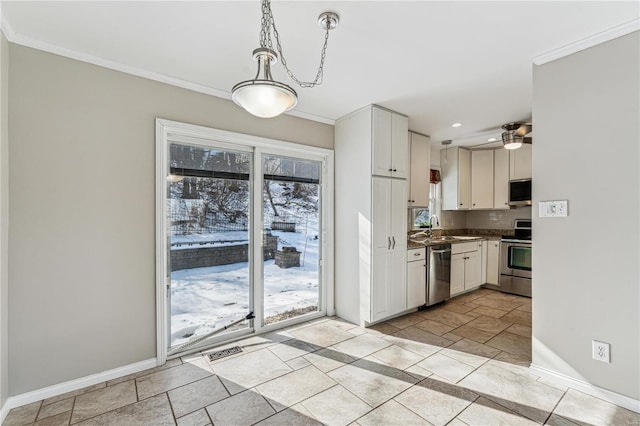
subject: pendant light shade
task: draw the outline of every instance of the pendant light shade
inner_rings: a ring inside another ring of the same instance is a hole
[[[258,63],[258,71],[254,79],[241,82],[235,85],[232,90],[232,98],[235,103],[243,108],[253,115],[263,118],[271,118],[279,115],[295,107],[297,103],[297,94],[292,88],[285,84],[273,80],[269,67],[277,61],[277,54],[268,48],[258,48],[253,51],[254,58]]]

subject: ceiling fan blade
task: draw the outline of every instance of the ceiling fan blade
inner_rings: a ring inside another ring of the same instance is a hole
[[[532,124],[528,123],[522,123],[518,129],[516,131],[516,135],[519,136],[524,136],[532,131]]]
[[[488,145],[494,145],[498,146],[498,144],[502,144],[503,143],[499,140],[496,141],[488,142],[480,144],[476,144],[470,147],[470,148],[474,149],[472,148],[480,147]]]

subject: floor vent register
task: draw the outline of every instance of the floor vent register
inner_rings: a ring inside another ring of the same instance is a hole
[[[234,346],[236,347],[233,347],[214,352],[207,354],[207,356],[210,362],[242,352],[242,349],[238,346]]]

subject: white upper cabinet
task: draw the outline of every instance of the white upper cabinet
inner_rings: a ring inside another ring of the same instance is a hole
[[[494,150],[494,209],[509,209],[508,199],[509,185],[509,150],[502,148]]]
[[[408,128],[408,117],[395,113],[390,113],[392,121],[391,155],[393,174],[392,176],[398,178],[409,178],[409,151]]]
[[[372,128],[372,174],[380,176],[403,178],[408,178],[409,160],[408,123],[408,117],[393,112],[376,107],[372,107],[373,121]]]
[[[476,150],[471,152],[471,209],[492,209],[494,206],[494,155],[493,150]]]
[[[426,136],[411,132],[409,132],[410,146],[410,185],[408,204],[409,207],[429,207],[429,188],[431,148],[430,139]]]
[[[441,159],[442,179],[442,210],[468,210],[471,206],[471,152],[466,149],[455,147],[440,150]]]
[[[461,209],[469,209],[471,205],[471,152],[468,150],[461,149],[459,153],[459,173],[458,192],[459,196],[458,203]]]
[[[532,144],[524,144],[519,148],[510,151],[510,180],[527,179],[532,179]]]

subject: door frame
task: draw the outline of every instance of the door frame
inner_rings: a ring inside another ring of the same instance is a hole
[[[334,253],[334,156],[333,150],[221,130],[163,119],[156,117],[156,343],[156,358],[158,367],[167,361],[169,311],[166,285],[168,242],[166,236],[167,222],[166,209],[167,203],[166,180],[170,141],[182,142],[191,141],[195,143],[199,140],[204,145],[214,143],[218,146],[229,145],[230,149],[245,151],[249,148],[253,154],[253,172],[260,172],[262,167],[261,161],[263,153],[312,159],[321,159],[323,163],[321,186],[321,243],[319,272],[320,276],[319,294],[322,313],[317,315],[335,316],[333,259]],[[286,320],[266,326],[261,325],[262,306],[254,306],[255,317],[261,321],[254,322],[253,335],[262,333],[310,319],[312,315]],[[251,295],[262,291],[262,265],[254,261],[250,275],[255,285]],[[252,233],[253,241],[262,241],[262,214],[252,214]],[[255,207],[262,196],[261,188],[254,187],[251,212],[255,212]],[[257,258],[251,251],[252,259]]]

